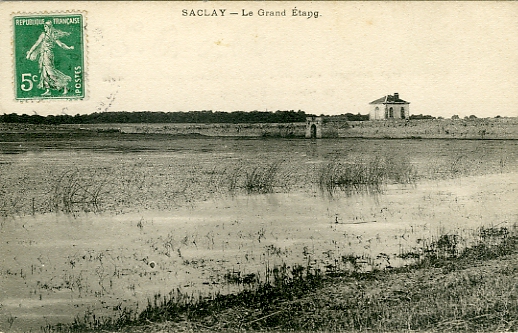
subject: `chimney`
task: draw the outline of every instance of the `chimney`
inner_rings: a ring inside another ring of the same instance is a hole
[[[396,91],[396,93],[394,93],[394,98],[396,102],[399,98],[399,95]]]

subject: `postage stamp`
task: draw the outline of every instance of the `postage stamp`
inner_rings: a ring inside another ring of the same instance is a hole
[[[84,64],[85,53],[84,40],[84,19],[82,14],[42,14],[36,15],[13,16],[13,22],[14,72],[15,98],[19,100],[67,99],[83,99],[85,95]]]

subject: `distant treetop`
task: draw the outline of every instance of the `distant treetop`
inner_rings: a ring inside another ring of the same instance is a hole
[[[432,119],[436,119],[436,117],[429,115],[425,115],[421,114],[417,115],[413,114],[414,115],[410,115],[409,119],[411,120],[415,120]]]
[[[348,113],[340,115],[324,116],[330,120],[335,121],[365,121],[369,120],[369,115],[363,115],[359,113],[357,114]]]

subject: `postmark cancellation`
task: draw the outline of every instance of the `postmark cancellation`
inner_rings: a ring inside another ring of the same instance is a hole
[[[16,15],[12,17],[13,30],[14,66],[14,91],[16,100],[72,99],[84,99],[86,90],[84,73],[85,63],[84,17],[82,13],[52,14],[46,14],[23,15]]]

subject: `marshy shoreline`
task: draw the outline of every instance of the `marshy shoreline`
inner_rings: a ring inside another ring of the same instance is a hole
[[[230,295],[217,295],[207,299],[196,299],[186,294],[175,292],[149,300],[147,308],[139,314],[124,312],[116,319],[95,320],[86,316],[80,319],[73,325],[57,328],[59,332],[107,331],[134,332],[182,332],[186,331],[217,332],[265,331],[328,332],[453,332],[487,332],[512,331],[518,329],[518,293],[514,282],[518,275],[518,238],[516,224],[509,229],[504,226],[478,229],[479,237],[476,245],[457,251],[454,235],[441,235],[438,240],[421,249],[405,254],[419,258],[414,264],[398,268],[388,268],[366,272],[336,270],[324,272],[301,266],[290,268],[278,267],[275,279]]]

